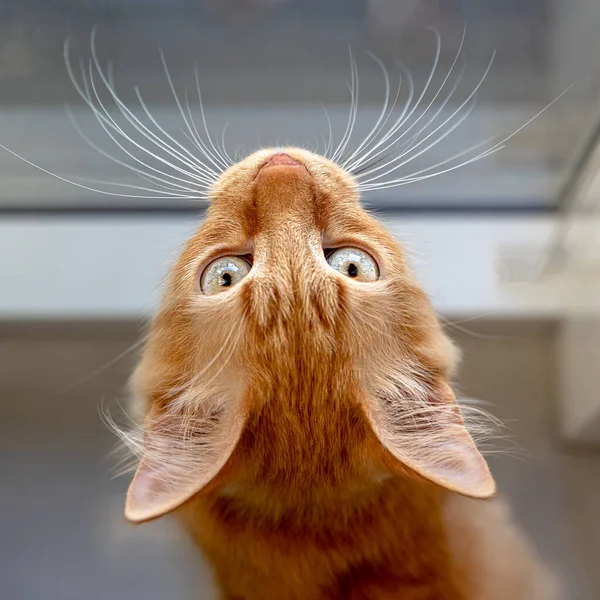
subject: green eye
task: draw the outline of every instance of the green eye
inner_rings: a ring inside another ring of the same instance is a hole
[[[201,277],[200,286],[203,293],[207,295],[211,295],[226,291],[238,283],[250,272],[251,264],[246,260],[238,256],[225,256],[212,261],[204,270]]]
[[[375,260],[367,253],[357,248],[348,247],[334,250],[327,256],[327,261],[332,268],[346,276],[357,281],[368,282],[376,281],[379,277],[379,269]]]

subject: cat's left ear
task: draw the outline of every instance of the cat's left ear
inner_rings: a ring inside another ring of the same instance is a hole
[[[391,456],[392,462],[396,461],[401,472],[403,465],[425,478],[449,490],[475,498],[488,498],[495,494],[495,483],[486,462],[468,431],[453,393],[447,384],[442,383],[426,397],[413,398],[409,389],[396,387],[378,391],[371,395],[365,407],[368,419],[378,439]]]
[[[186,414],[151,409],[145,420],[140,462],[127,494],[125,516],[129,521],[137,523],[154,519],[172,511],[208,486],[222,470],[233,452],[241,435],[245,420],[235,408],[216,404],[214,406]]]

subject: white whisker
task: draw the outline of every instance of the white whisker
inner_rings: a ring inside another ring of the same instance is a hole
[[[185,165],[193,169],[194,173],[189,173],[190,176],[197,178],[202,177],[208,184],[213,183],[217,176],[216,172],[207,166],[186,149],[186,153],[190,154],[192,160],[188,159],[175,149],[165,142],[161,140],[162,146],[167,153],[177,159]],[[159,124],[150,112],[139,90],[136,86],[134,90],[141,107],[154,126],[166,137],[179,146],[184,147],[165,131]],[[159,136],[155,136],[160,140]]]
[[[98,367],[83,377],[74,382],[64,389],[61,393],[66,394],[78,386],[101,374],[135,350],[139,349],[143,345],[145,344],[149,337],[149,335],[145,335],[140,339],[102,365]]]
[[[466,33],[466,24],[465,26],[460,44],[453,61],[447,73],[434,96],[419,117],[404,131],[396,138],[386,145],[380,148],[378,152],[373,158],[395,146],[402,138],[410,132],[429,111],[439,96],[446,85],[461,55]],[[408,151],[415,145],[420,136],[437,118],[454,95],[463,78],[466,68],[466,63],[464,63],[461,71],[450,91],[446,96],[434,114],[421,129],[400,147],[404,148],[408,146]],[[366,171],[363,176],[370,174],[384,168],[394,161],[390,161],[389,163],[381,165],[376,169]],[[395,157],[394,160],[402,157],[407,152]],[[433,131],[432,133],[436,132],[439,128]]]
[[[506,143],[551,107],[567,93],[568,93],[573,86],[571,85],[513,132],[489,148],[477,155],[469,159],[451,167],[422,177],[413,177],[414,173],[405,177],[387,182],[364,184],[359,188],[364,190],[371,189],[384,189],[419,181],[447,173],[461,167],[485,158],[501,150],[505,147]],[[465,153],[487,143],[484,141],[463,152],[464,155]],[[436,166],[417,172],[417,174],[434,168]],[[460,154],[453,157],[457,158]]]
[[[94,82],[92,73],[90,71],[90,82],[96,98],[102,110],[101,114],[91,99],[87,78],[84,71],[82,71],[83,81],[87,103],[92,109],[99,125],[115,145],[136,162],[146,168],[159,174],[161,178],[153,175],[111,155],[92,142],[81,130],[72,115],[67,111],[69,117],[77,132],[88,145],[110,160],[127,168],[144,178],[152,178],[165,183],[169,183],[187,192],[197,192],[197,188],[188,186],[198,186],[193,181],[180,178],[155,168],[140,159],[125,148],[108,129],[108,126],[115,131],[123,138],[127,140],[133,145],[155,158],[162,160],[147,149],[131,139],[127,135],[110,115],[99,98]],[[186,186],[181,186],[164,180],[163,177],[174,179],[186,184]],[[187,175],[188,173],[182,170],[181,172]],[[168,161],[162,161],[169,165]]]
[[[333,154],[331,160],[336,161],[340,159],[344,152],[350,140],[355,123],[358,104],[358,96],[359,92],[358,85],[358,69],[350,47],[349,48],[349,53],[351,68],[351,85],[350,83],[351,100],[348,120],[345,132],[341,140]]]
[[[228,161],[232,164],[232,161],[226,149],[226,145],[225,140],[226,132],[230,122],[226,122],[223,128],[221,136],[221,147],[223,154]]]
[[[190,181],[179,178],[154,168],[129,152],[106,128],[109,127],[138,149],[185,175],[202,182],[203,186],[210,184],[210,180],[206,177],[192,174],[182,169],[151,152],[146,147],[141,145],[127,135],[110,114],[99,97],[94,81],[90,64],[90,80],[88,85],[85,69],[82,64],[82,81],[84,88],[82,89],[73,72],[70,62],[68,45],[65,44],[65,61],[69,75],[74,86],[80,96],[92,111],[99,124],[111,140],[115,144],[132,159],[146,168],[154,171],[162,176],[177,179],[189,185],[197,185]],[[148,139],[163,149],[162,145],[150,138],[133,123],[127,114],[119,106],[120,111],[130,123]],[[89,84],[91,85],[100,108],[99,110],[92,100]],[[137,168],[126,162],[123,166],[127,166],[130,170],[140,172]],[[112,96],[116,96],[113,91],[108,89]]]
[[[236,161],[236,162],[240,160],[241,160],[244,155],[244,149],[242,144],[239,144],[241,145],[237,146],[234,152],[234,157]]]
[[[122,137],[129,140],[135,146],[147,152],[147,150],[129,138],[112,117],[105,108],[102,102],[100,102],[102,112],[98,109],[92,101],[85,71],[85,67],[81,64],[84,89],[81,88],[73,72],[68,55],[68,46],[66,45],[65,50],[66,54],[65,56],[68,72],[75,89],[86,104],[92,111],[98,123],[110,139],[114,143],[126,154],[139,164],[158,173],[162,176],[175,177],[154,168],[139,159],[122,146],[114,136],[109,132],[108,127],[115,131]],[[134,166],[111,155],[102,149],[89,139],[83,132],[68,107],[67,112],[68,117],[78,133],[87,144],[107,158],[139,174],[144,173],[149,176],[149,174]],[[188,184],[193,184],[189,181],[178,178],[181,181]],[[99,99],[97,92],[95,96]]]
[[[438,117],[453,96],[457,89],[464,73],[464,67],[459,77],[443,101],[434,114],[423,127],[406,141],[398,146],[398,143],[404,135],[404,133],[381,148],[378,151],[370,160],[374,160],[383,153],[393,148],[397,151],[402,149],[402,152],[395,155],[393,159],[387,162],[378,161],[377,168],[370,167],[366,169],[361,173],[361,177],[369,176],[401,159],[418,145],[419,139],[422,134]],[[434,133],[439,130],[439,127],[433,132]],[[443,135],[440,140],[444,137]]]
[[[367,171],[364,175],[369,177],[363,182],[367,184],[387,176],[414,160],[435,146],[461,126],[464,122],[471,114],[475,106],[475,102],[473,102],[464,113],[450,128],[427,145],[418,152],[410,154],[412,152],[447,123],[448,119],[446,121],[418,143],[388,162]],[[388,166],[393,165],[389,170],[374,176],[370,176],[375,172]],[[397,161],[401,159],[406,155],[410,155],[406,159],[398,163]],[[453,116],[457,113],[453,113]]]
[[[448,71],[436,92],[426,107],[421,113],[401,135],[397,139],[399,140],[411,131],[429,111],[436,101],[439,96],[442,92],[451,76],[461,55],[464,44],[466,33],[466,25],[465,25],[459,46],[452,63]],[[441,51],[441,38],[438,31],[434,29],[437,41],[436,58],[434,62],[434,66],[424,90],[419,99],[416,106],[418,106],[425,95],[433,79]],[[459,76],[454,86],[441,106],[443,106],[452,98],[462,78],[466,64],[463,64],[463,71]],[[436,115],[420,131],[424,131],[427,127],[435,118],[440,111],[437,111]]]
[[[378,134],[382,131],[392,115],[401,91],[402,83],[402,72],[404,72],[408,87],[408,94],[400,114],[396,119],[390,129],[396,129],[399,124],[403,124],[406,116],[406,120],[411,116],[407,114],[411,107],[415,92],[415,88],[414,79],[409,69],[402,63],[400,63],[400,80],[395,99],[382,125]],[[354,171],[361,165],[376,158],[382,151],[379,150],[382,144],[388,139],[386,133],[386,139],[372,140],[375,145],[370,148],[366,148],[362,155],[354,162],[346,167],[349,171]]]
[[[414,148],[419,140],[424,131],[425,131],[434,123],[450,101],[454,96],[465,74],[467,65],[465,61],[457,78],[450,91],[442,101],[433,115],[421,129],[410,137],[408,141],[401,145],[402,148],[407,148],[407,152]],[[439,128],[432,132],[435,133]],[[427,113],[424,112],[423,115]]]
[[[478,155],[449,168],[424,176],[414,177],[408,176],[391,181],[371,184],[366,187],[360,189],[379,190],[386,189],[421,181],[447,173],[477,161],[482,159],[503,149],[506,146],[502,145],[487,150]]]
[[[439,125],[431,132],[416,144],[412,146],[411,151],[425,142],[447,124],[467,106],[472,100],[476,99],[476,95],[483,84],[489,73],[495,58],[495,52],[494,52],[482,76],[477,84],[471,92],[455,110]],[[421,151],[408,160],[398,164],[392,169],[385,174],[381,174],[371,177],[364,182],[369,183],[378,179],[396,170],[423,153],[425,151]],[[402,158],[405,154],[401,154],[385,165],[379,166],[367,173],[369,176],[373,173],[380,170]],[[474,104],[468,109],[468,115],[474,108]],[[429,145],[427,149],[433,147],[439,140]],[[458,123],[459,126],[465,119],[461,118]],[[451,131],[455,130],[457,126],[453,126]],[[439,139],[444,139],[445,135]]]
[[[71,123],[75,130],[82,139],[92,149],[113,162],[128,169],[135,173],[141,178],[151,183],[158,185],[164,189],[168,189],[172,192],[180,190],[190,193],[198,193],[198,190],[188,186],[179,185],[152,174],[146,172],[130,164],[115,157],[93,142],[87,136],[81,129],[70,109],[67,106],[67,115]],[[86,181],[89,183],[101,183],[97,181],[76,177],[81,181]],[[132,156],[137,161],[151,169],[153,168],[140,161],[136,157]],[[120,147],[119,143],[115,141],[116,145]],[[130,186],[135,189],[138,186]],[[127,185],[125,184],[113,184],[116,185]],[[175,177],[170,175],[165,174],[166,176]],[[123,151],[129,154],[124,148]],[[163,172],[156,170],[161,174]]]
[[[226,169],[230,167],[232,163],[225,158],[219,151],[214,142],[209,132],[207,122],[203,105],[198,71],[196,67],[195,72],[196,87],[197,89],[199,106],[204,129],[206,133],[207,138],[211,147],[216,154],[223,166]]]
[[[206,157],[219,172],[223,170],[223,166],[207,145],[197,129],[196,123],[192,113],[188,97],[187,87],[184,92],[184,96],[188,114],[189,116],[190,122],[193,128],[193,142],[202,152]],[[188,136],[184,131],[184,135]]]
[[[92,59],[97,72],[103,84],[121,113],[132,127],[152,143],[183,164],[193,170],[196,174],[184,170],[179,167],[152,153],[146,148],[136,143],[119,128],[122,135],[137,147],[179,171],[189,176],[202,181],[208,185],[212,182],[216,174],[211,171],[188,150],[166,133],[154,119],[147,109],[137,89],[134,88],[142,107],[152,122],[162,134],[169,138],[190,156],[191,161],[148,128],[121,100],[115,90],[113,84],[104,72],[97,55],[95,38],[96,30],[94,29],[92,33],[91,47]],[[106,115],[108,112],[96,93],[100,105]],[[91,82],[93,87],[93,77],[90,71]],[[96,107],[92,105],[92,110]],[[207,170],[212,177],[207,174]]]
[[[27,159],[4,145],[0,144],[1,148],[25,163],[46,174],[56,179],[74,186],[83,189],[97,193],[116,197],[120,197],[144,199],[169,199],[173,197],[184,199],[195,199],[202,198],[202,196],[188,196],[181,194],[169,193],[163,193],[162,195],[154,196],[141,195],[133,196],[130,194],[123,194],[95,188],[81,184],[74,180],[64,177],[49,170]],[[113,185],[121,187],[133,187],[136,189],[160,194],[161,192],[154,189],[140,187],[123,184],[106,182],[107,185]]]
[[[390,91],[390,79],[386,68],[382,61],[373,53],[368,52],[367,54],[374,60],[381,69],[384,79],[385,90],[384,93],[384,100],[381,112],[375,124],[363,141],[345,161],[339,165],[343,168],[346,168],[347,163],[356,157],[362,149],[366,147],[373,137],[377,134],[386,114],[389,105]]]
[[[368,157],[397,133],[410,119],[421,103],[427,92],[436,72],[441,52],[441,38],[437,29],[432,29],[436,37],[436,51],[434,61],[429,73],[425,84],[417,100],[410,110],[408,110],[409,104],[407,103],[400,116],[396,120],[390,129],[373,147],[366,155]],[[412,82],[412,76],[409,80]]]
[[[328,112],[325,106],[321,105],[324,112],[328,127],[328,138],[325,149],[324,153],[324,157],[329,158],[329,154],[331,151],[333,144],[333,133],[331,120]]]
[[[184,122],[188,128],[191,133],[192,129],[186,117],[180,100],[173,83],[164,54],[160,49],[160,55],[167,81],[174,99]],[[178,144],[182,149],[194,159],[198,159],[184,147],[180,144]],[[214,171],[203,163],[200,164],[215,176],[216,174]],[[161,128],[161,131],[174,142],[177,143],[172,137],[167,135]],[[141,99],[140,95],[136,87],[136,92]]]
[[[475,150],[484,146],[495,139],[493,136],[483,141],[473,145],[453,155],[426,168],[424,168],[406,175],[405,178],[408,179],[433,170],[439,167],[449,163],[461,157],[469,154]],[[446,136],[453,132],[450,130],[444,134]],[[454,126],[460,126],[460,122]],[[379,184],[371,184],[375,186]]]

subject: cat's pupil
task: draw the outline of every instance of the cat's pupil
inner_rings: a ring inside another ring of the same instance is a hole
[[[222,285],[223,287],[227,287],[231,286],[232,282],[232,279],[231,274],[225,272],[222,276]]]
[[[347,270],[348,276],[353,277],[357,277],[358,275],[358,270],[357,266],[353,263],[350,263]]]

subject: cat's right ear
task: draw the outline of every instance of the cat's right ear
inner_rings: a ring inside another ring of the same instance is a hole
[[[127,494],[125,516],[131,522],[138,523],[154,519],[172,511],[208,486],[224,467],[234,450],[243,429],[244,419],[236,407],[224,401],[189,412],[151,409],[145,420],[140,462]]]

